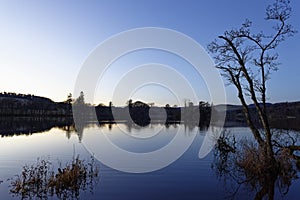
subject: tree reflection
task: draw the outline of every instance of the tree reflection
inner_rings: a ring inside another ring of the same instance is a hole
[[[132,121],[108,121],[90,122],[81,120],[67,128],[68,127],[58,127],[61,129],[65,131],[66,131],[66,135],[69,140],[71,133],[75,133],[78,137],[80,142],[82,141],[84,133],[84,129],[87,128],[94,126],[101,128],[106,128],[110,131],[112,131],[114,127],[118,124],[121,124],[125,126],[125,130],[129,133],[142,130],[145,126],[141,126],[137,124]],[[195,128],[199,128],[199,130],[203,131],[207,130],[208,127],[205,125],[199,126],[197,123],[188,121],[189,122],[175,121],[166,122],[160,121],[155,121],[157,122],[153,122],[146,126],[148,128],[151,128],[152,126],[161,125],[165,126],[166,129],[168,129],[172,126],[173,128],[177,128],[181,123],[184,127],[186,135],[187,134],[191,133]]]
[[[250,139],[239,139],[238,141],[234,135],[225,130],[217,141],[214,151],[214,160],[212,164],[212,167],[216,173],[217,177],[224,182],[226,190],[229,190],[229,198],[235,199],[242,186],[254,193],[253,199],[262,199],[266,198],[270,199],[274,199],[275,189],[277,188],[281,195],[286,195],[289,191],[289,189],[293,181],[298,178],[297,173],[297,161],[294,156],[298,156],[293,154],[289,148],[283,148],[283,144],[289,147],[291,143],[296,144],[299,137],[299,133],[288,131],[282,131],[276,130],[277,134],[276,143],[280,148],[274,145],[275,159],[275,165],[268,159],[265,151],[259,147],[259,145]]]

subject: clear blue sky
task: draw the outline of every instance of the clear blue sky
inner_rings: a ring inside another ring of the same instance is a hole
[[[153,0],[145,1],[141,0],[73,1],[59,0],[29,1],[8,1],[0,1],[0,91],[4,91],[20,93],[28,93],[48,97],[56,101],[64,101],[68,93],[73,92],[76,78],[82,64],[94,48],[110,36],[129,29],[143,27],[162,27],[177,30],[191,37],[204,47],[225,30],[238,26],[247,18],[253,21],[255,26],[265,28],[264,15],[266,5],[274,1],[248,0],[249,1],[238,0],[181,1]],[[300,74],[299,61],[300,33],[284,42],[278,49],[281,65],[280,70],[273,75],[268,87],[269,101],[275,102],[300,100],[300,89],[299,78]],[[145,94],[142,89],[132,97],[150,102],[155,100],[158,104],[169,103],[169,98],[162,96],[168,92],[161,88],[156,90],[156,95],[151,93],[154,89],[145,88]],[[144,62],[166,60],[173,60],[169,64],[176,64],[172,56],[154,52],[148,52],[154,59],[134,61],[144,57],[138,54],[123,60],[123,64],[132,58],[131,63],[140,64]],[[300,1],[292,0],[293,14],[290,21],[296,29],[300,31]],[[238,103],[235,90],[231,87],[226,87],[228,103]],[[106,93],[96,94],[96,102],[107,104],[110,99],[108,87]],[[123,74],[120,65],[106,79],[117,79]],[[197,84],[193,79],[193,71],[182,70],[188,77],[190,74],[192,84]],[[205,89],[201,87],[202,83],[198,84],[200,97]],[[209,101],[207,94],[203,94],[203,99]],[[182,61],[178,60],[178,66]]]

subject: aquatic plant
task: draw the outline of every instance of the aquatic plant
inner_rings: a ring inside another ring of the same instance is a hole
[[[99,169],[95,162],[93,156],[90,161],[86,162],[82,160],[78,156],[73,159],[71,163],[67,163],[64,167],[58,167],[55,171],[53,164],[47,159],[38,159],[37,162],[31,165],[25,165],[22,170],[21,175],[18,175],[11,181],[10,188],[11,186],[10,193],[14,195],[20,196],[22,199],[27,198],[47,199],[48,197],[56,195],[60,199],[78,199],[81,191],[85,191],[89,188],[90,192],[92,191],[94,186],[98,181]]]

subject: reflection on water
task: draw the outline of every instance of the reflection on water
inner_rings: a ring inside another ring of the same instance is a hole
[[[239,195],[243,187],[252,193],[254,192],[253,199],[276,199],[281,196],[282,197],[288,194],[293,182],[294,182],[298,179],[299,163],[298,158],[294,158],[295,155],[290,152],[288,148],[279,148],[279,143],[289,144],[290,140],[292,141],[293,145],[299,144],[300,134],[296,132],[277,130],[273,130],[274,134],[274,140],[275,159],[273,163],[267,155],[265,151],[256,144],[253,139],[245,138],[237,138],[236,135],[230,133],[225,130],[217,141],[214,152],[214,160],[212,166],[219,178],[224,181],[224,185],[228,190],[228,196],[232,199],[238,199]]]
[[[162,147],[170,141],[176,134],[178,129],[182,127],[185,137],[196,136],[194,142],[184,155],[168,167],[154,172],[143,174],[132,174],[120,172],[110,168],[99,162],[100,168],[100,182],[94,189],[92,194],[84,192],[79,195],[79,199],[133,199],[226,199],[262,199],[267,197],[277,199],[298,199],[300,183],[297,178],[299,174],[296,163],[282,152],[276,154],[276,159],[280,161],[279,171],[272,172],[266,167],[261,168],[259,160],[262,160],[262,154],[255,144],[251,142],[252,138],[249,129],[245,127],[236,128],[232,127],[227,128],[227,132],[222,135],[214,151],[202,160],[198,158],[199,150],[206,133],[206,128],[190,123],[162,123],[158,122],[142,127],[133,123],[121,122],[84,123],[75,125],[66,119],[28,119],[24,120],[18,119],[8,119],[0,122],[0,173],[0,195],[1,199],[12,199],[8,191],[9,179],[20,173],[22,166],[34,163],[38,157],[49,157],[52,163],[58,166],[58,159],[64,163],[72,160],[74,154],[79,154],[81,158],[87,159],[91,156],[83,144],[84,140],[92,137],[100,131],[121,148],[134,152],[149,152]],[[297,143],[299,135],[296,131],[276,131],[278,145],[284,145],[288,143]],[[293,155],[299,155],[294,150]],[[48,199],[55,199],[54,196]]]
[[[48,131],[52,128],[57,128],[62,130],[66,132],[67,138],[70,138],[72,133],[77,133],[80,142],[83,136],[83,132],[85,128],[94,127],[96,126],[102,128],[102,129],[107,128],[111,131],[113,127],[120,124],[125,126],[126,132],[133,133],[138,130],[142,130],[144,135],[144,131],[156,125],[164,125],[167,129],[170,127],[177,127],[181,124],[183,124],[186,132],[190,131],[197,127],[201,130],[206,130],[208,126],[204,125],[199,127],[199,124],[193,121],[192,122],[170,121],[167,122],[155,121],[150,124],[145,125],[141,126],[130,121],[103,121],[95,122],[80,120],[74,125],[72,118],[60,117],[46,117],[42,118],[38,117],[35,118],[31,117],[2,117],[0,120],[0,134],[2,137],[18,135],[30,135],[35,133],[39,133]]]
[[[44,118],[38,117],[0,117],[0,134],[3,138],[3,136],[24,135],[30,135],[34,133],[38,133],[48,131],[53,127],[57,127],[68,130],[68,128],[70,129],[73,123],[72,119],[71,118],[59,117],[42,117]]]

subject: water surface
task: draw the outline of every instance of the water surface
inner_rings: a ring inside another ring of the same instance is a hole
[[[190,137],[195,136],[195,139],[190,147],[180,158],[170,165],[160,170],[148,173],[135,174],[122,172],[118,171],[107,166],[98,161],[97,163],[100,167],[100,178],[98,183],[95,187],[92,192],[84,191],[80,192],[80,199],[126,199],[130,200],[139,199],[229,199],[232,191],[230,187],[232,179],[225,182],[217,177],[212,165],[214,158],[212,151],[205,158],[201,159],[198,156],[199,150],[206,134],[206,130],[201,130],[197,127],[189,127],[183,124],[175,124],[168,126],[161,124],[150,125],[146,127],[133,126],[129,126],[125,124],[103,124],[100,126],[94,124],[83,127],[79,133],[71,129],[63,128],[53,128],[43,132],[39,132],[27,135],[4,136],[0,138],[0,180],[4,180],[0,187],[0,193],[1,199],[17,199],[20,197],[13,197],[9,192],[9,178],[13,178],[16,174],[20,174],[23,165],[35,163],[38,158],[49,158],[56,166],[60,162],[70,162],[75,154],[80,156],[80,158],[88,160],[92,154],[84,145],[84,141],[97,136],[101,130],[112,142],[121,148],[128,151],[139,153],[154,151],[163,147],[167,144],[174,138],[176,134],[184,134],[184,137]],[[287,195],[283,195],[276,189],[276,199],[299,199],[300,184],[299,180],[294,180]],[[242,186],[234,197],[237,199],[253,199],[255,192],[248,190]],[[239,137],[250,137],[250,132],[248,128],[240,127],[227,129]],[[177,132],[180,128],[183,132]],[[56,199],[56,197],[52,197],[48,199]],[[98,141],[100,146],[102,141]]]

